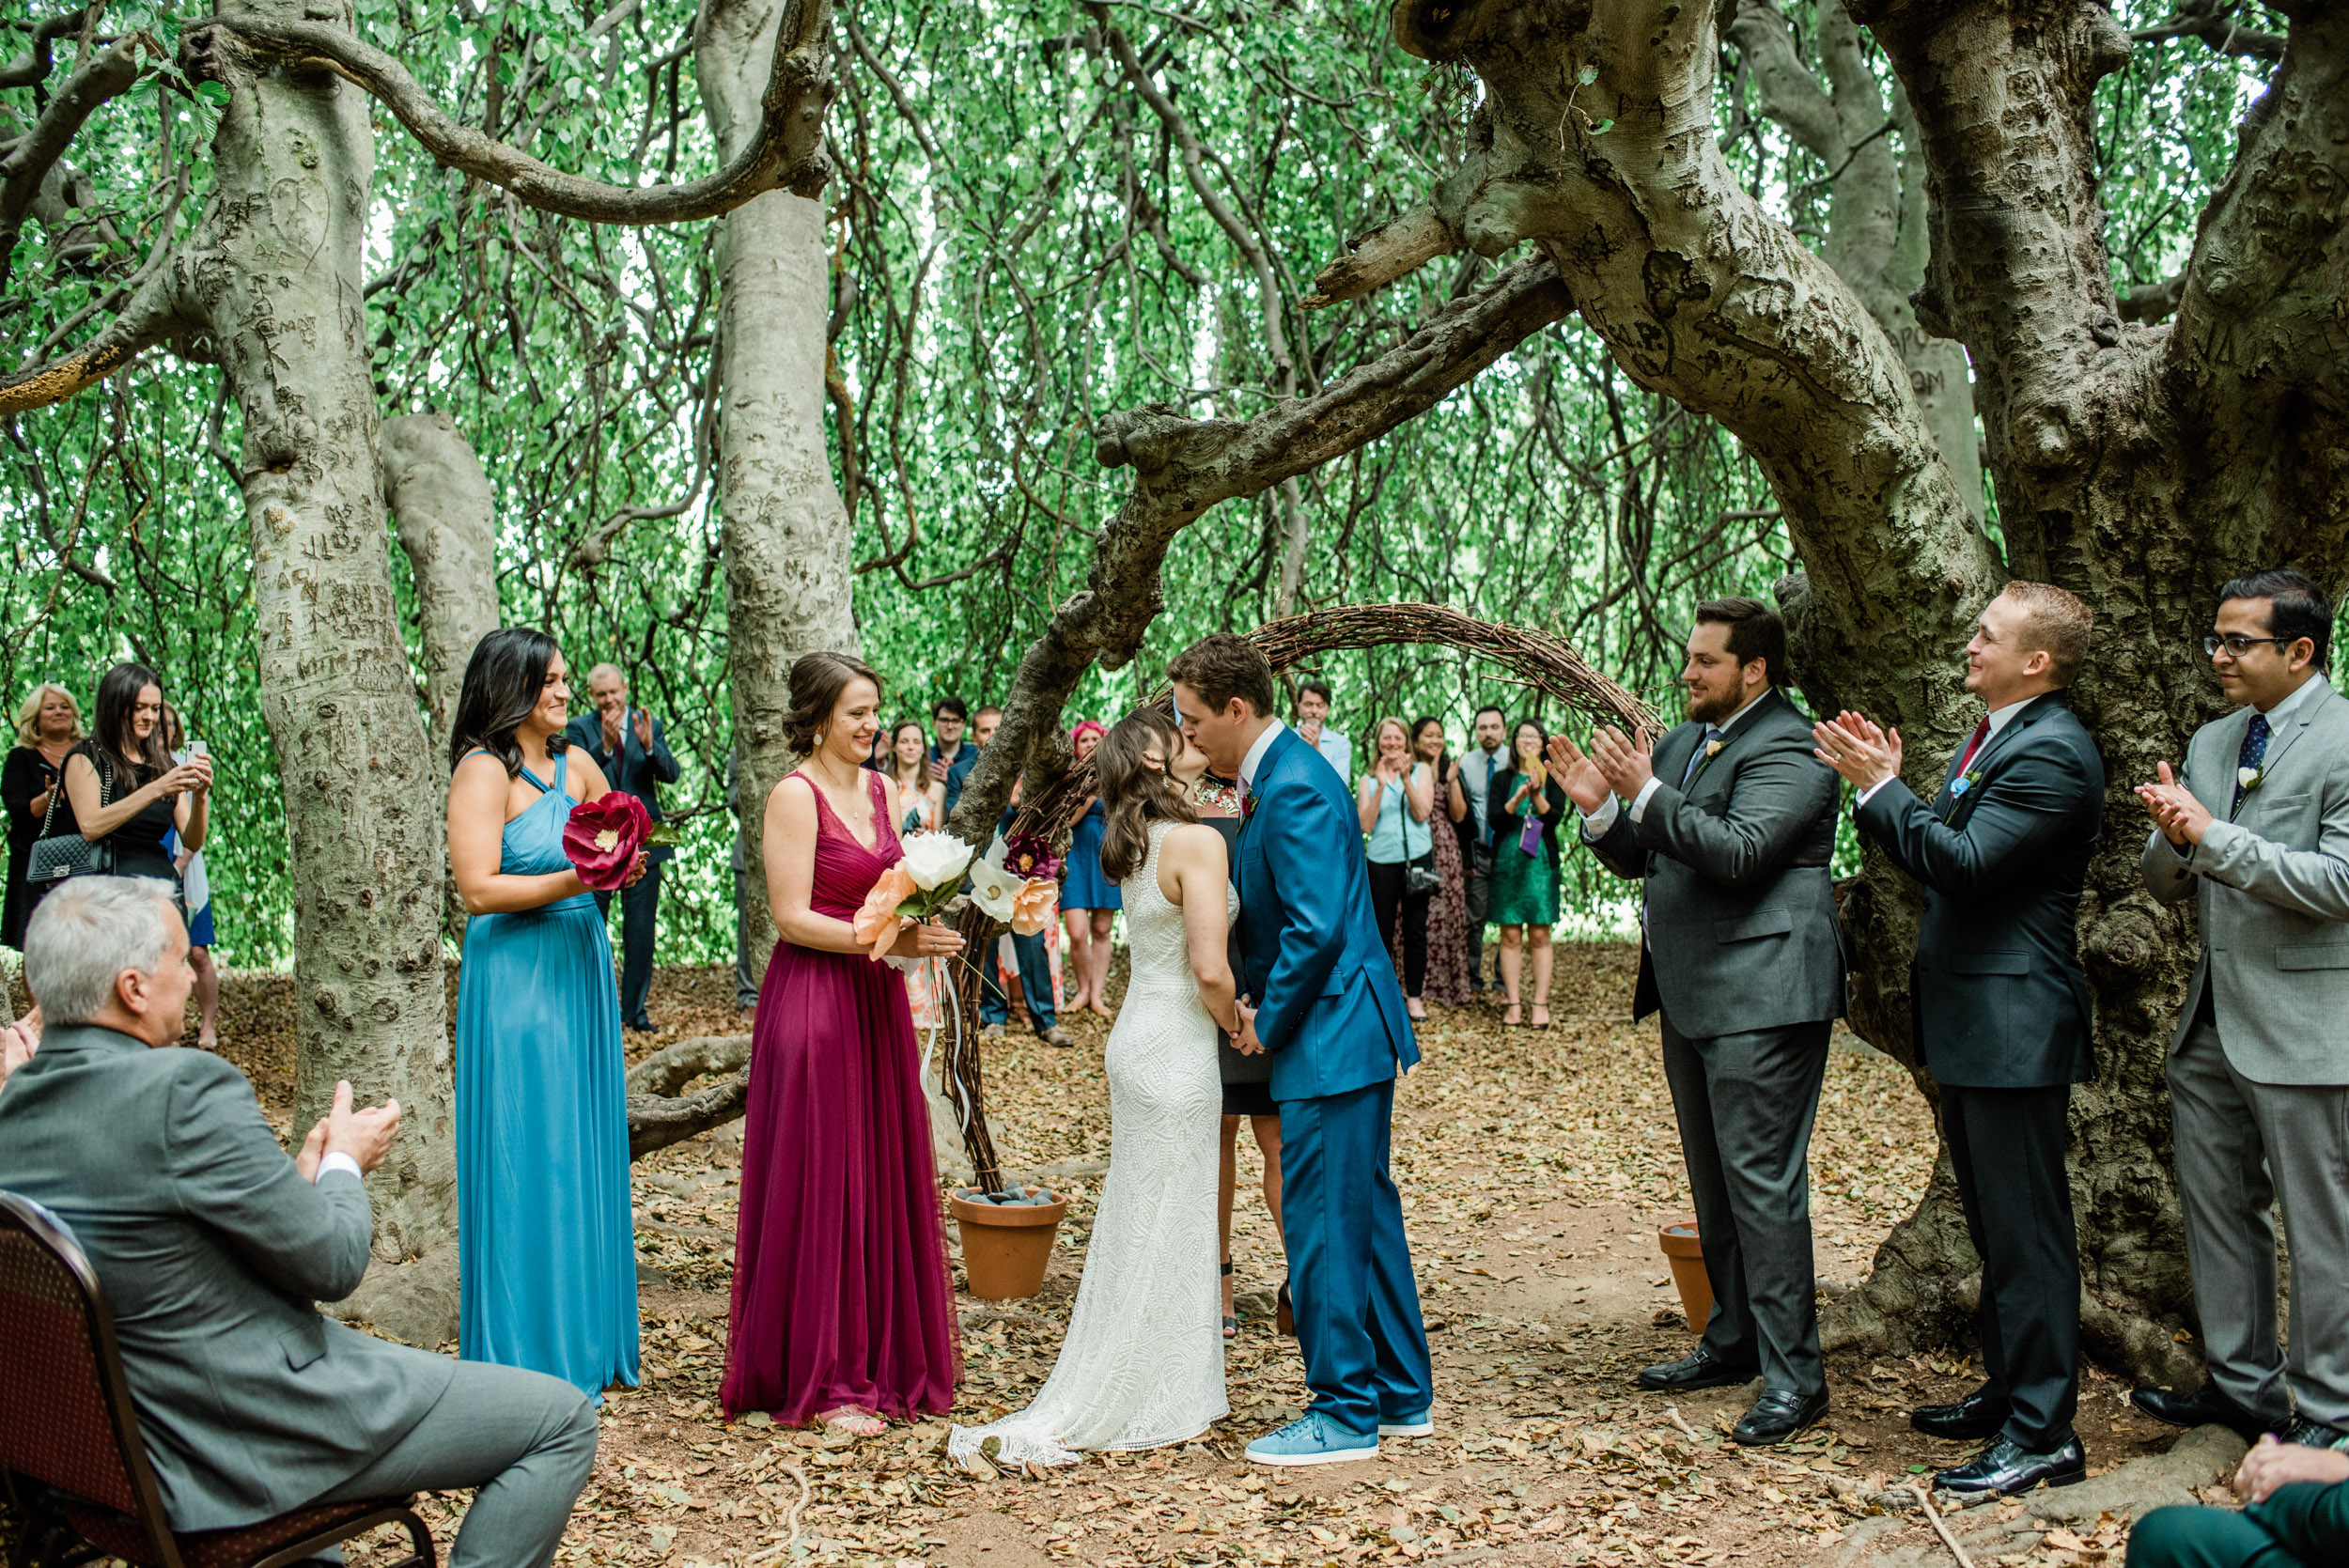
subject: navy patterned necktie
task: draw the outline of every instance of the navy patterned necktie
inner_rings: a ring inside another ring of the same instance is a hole
[[[2230,818],[2239,810],[2246,792],[2244,774],[2248,768],[2254,776],[2263,768],[2271,733],[2269,722],[2264,714],[2255,712],[2250,720],[2239,750],[2237,769]]]
[[[1705,756],[1712,744],[1720,738],[1724,732],[1719,726],[1707,726],[1699,747],[1694,750],[1685,767],[1681,785],[1684,789]]]

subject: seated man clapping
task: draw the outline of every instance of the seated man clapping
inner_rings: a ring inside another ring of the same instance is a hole
[[[60,883],[32,916],[25,941],[25,980],[42,1021],[37,1052],[14,1068],[0,1097],[0,1188],[44,1204],[71,1229],[106,1289],[139,1424],[171,1526],[181,1532],[248,1525],[308,1504],[478,1486],[451,1556],[452,1568],[541,1568],[550,1561],[594,1459],[599,1424],[592,1405],[568,1385],[537,1373],[445,1358],[369,1336],[321,1315],[313,1303],[348,1296],[370,1261],[372,1212],[361,1177],[384,1160],[399,1126],[398,1104],[354,1111],[348,1083],[293,1158],[278,1145],[244,1077],[211,1052],[177,1047],[193,982],[186,930],[163,883],[91,876]]]
[[[2349,1560],[2349,1452],[2280,1443],[2271,1433],[2248,1452],[2232,1485],[2248,1506],[2240,1513],[2219,1508],[2179,1506],[2157,1509],[2139,1520],[2128,1538],[2126,1568],[2325,1568]]]

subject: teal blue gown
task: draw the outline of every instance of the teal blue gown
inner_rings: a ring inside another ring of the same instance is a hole
[[[554,1374],[598,1399],[612,1382],[638,1382],[638,1319],[621,1025],[606,924],[591,894],[583,893],[531,910],[474,916],[467,922],[458,1005],[455,1072],[459,1208],[460,1356]],[[540,798],[504,828],[500,872],[528,877],[569,868],[560,839],[573,803],[564,787],[568,758],[558,753],[552,787],[523,769]]]

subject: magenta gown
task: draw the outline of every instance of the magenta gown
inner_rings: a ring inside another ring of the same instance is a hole
[[[779,941],[770,961],[755,1014],[727,1361],[720,1400],[728,1415],[763,1410],[788,1426],[846,1405],[906,1418],[950,1410],[959,1365],[957,1324],[946,1260],[926,1099],[919,1081],[919,1053],[902,972],[861,955],[816,951]],[[850,920],[881,872],[903,856],[878,774],[868,774],[878,849],[864,847],[803,776],[797,784],[815,793],[819,818],[810,905],[817,913]]]

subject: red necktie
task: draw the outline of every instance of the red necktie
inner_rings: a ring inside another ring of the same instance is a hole
[[[1960,762],[1958,771],[1962,775],[1972,757],[1986,738],[1990,730],[1989,721],[1985,716],[1978,724]]]

